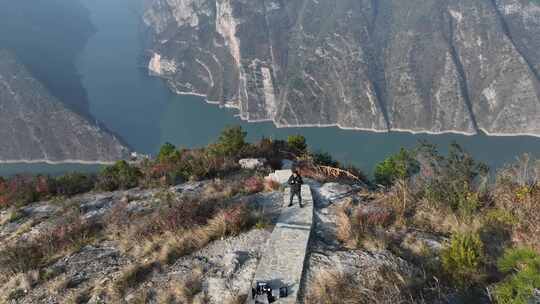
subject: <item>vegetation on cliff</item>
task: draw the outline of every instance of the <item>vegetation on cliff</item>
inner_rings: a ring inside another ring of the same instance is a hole
[[[338,222],[338,238],[347,248],[362,248],[368,250],[388,250],[422,268],[425,273],[421,280],[406,288],[409,297],[420,303],[447,302],[449,293],[466,303],[489,301],[496,303],[528,303],[540,287],[538,278],[540,274],[537,262],[540,257],[540,240],[538,234],[540,215],[537,208],[540,201],[540,162],[532,160],[526,154],[516,162],[497,172],[495,181],[490,184],[487,166],[475,160],[455,143],[450,148],[447,156],[440,155],[434,146],[424,143],[417,148],[407,151],[403,150],[378,165],[376,175],[384,184],[378,191],[365,193],[368,203],[351,202],[342,208]],[[403,239],[407,231],[416,231],[438,236],[443,242],[443,248],[435,249],[418,240]],[[414,174],[407,174],[408,168],[414,168]],[[408,244],[408,250],[403,249],[404,242]]]
[[[325,153],[311,151],[302,136],[291,136],[286,141],[263,138],[257,143],[246,142],[242,128],[232,127],[225,130],[216,143],[200,149],[179,149],[170,143],[164,144],[156,158],[134,163],[120,161],[96,174],[70,173],[60,177],[38,176],[16,176],[0,180],[0,224],[4,228],[15,223],[21,223],[17,231],[8,238],[4,235],[0,247],[0,284],[14,287],[6,294],[0,294],[0,301],[25,297],[19,286],[29,280],[36,286],[61,280],[62,276],[53,266],[62,258],[78,252],[86,246],[111,241],[131,262],[120,269],[115,281],[107,284],[107,290],[92,290],[116,301],[132,291],[142,292],[141,283],[154,274],[215,241],[268,225],[267,211],[248,203],[245,198],[251,194],[276,191],[280,186],[262,177],[280,167],[284,159],[294,160],[304,176],[321,182],[336,181],[340,183],[361,185],[356,197],[337,207],[336,238],[346,252],[389,252],[420,269],[422,275],[411,277],[400,276],[391,271],[378,274],[380,289],[363,292],[348,272],[320,273],[306,294],[307,303],[388,303],[398,301],[405,303],[448,303],[451,299],[473,304],[481,300],[496,303],[527,303],[540,288],[540,211],[540,163],[525,155],[516,162],[491,175],[486,165],[475,160],[457,144],[452,145],[444,156],[432,145],[423,142],[413,149],[403,149],[379,164],[371,181],[364,177],[358,169],[342,166]],[[108,212],[96,217],[87,211],[95,206],[80,203],[77,197],[84,193],[97,196],[123,189],[142,191],[150,198],[127,195],[114,203]],[[182,288],[163,293],[167,302],[194,303],[200,291],[200,275],[194,270],[190,279],[178,283]],[[47,206],[57,211],[48,217],[27,219],[37,206],[34,202],[47,200]],[[242,169],[237,161],[241,158],[265,158],[268,166],[258,169]],[[169,189],[187,181],[202,184],[196,195],[189,196]],[[411,233],[440,241],[440,246],[431,245]],[[33,227],[44,227],[35,235],[29,233]]]

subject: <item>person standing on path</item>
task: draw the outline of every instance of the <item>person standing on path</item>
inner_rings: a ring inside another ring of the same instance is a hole
[[[298,171],[298,170],[295,169],[289,179],[288,182],[291,188],[290,195],[290,202],[289,207],[293,206],[293,200],[294,196],[297,196],[299,201],[299,206],[303,208],[302,202],[301,191],[301,187],[303,183],[303,180]]]

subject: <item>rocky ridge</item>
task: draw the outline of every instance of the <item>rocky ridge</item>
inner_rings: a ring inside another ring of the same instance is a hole
[[[200,293],[193,299],[194,303],[231,303],[247,294],[258,264],[264,254],[269,254],[264,249],[271,236],[272,225],[266,229],[254,229],[234,237],[217,240],[192,254],[179,258],[173,265],[163,266],[144,279],[139,288],[127,290],[123,298],[124,303],[136,303],[144,296],[151,303],[157,303],[159,292],[173,282],[185,280],[195,272],[200,272]],[[306,178],[306,183],[313,189],[314,201],[314,228],[309,246],[299,298],[300,303],[307,302],[303,299],[319,273],[330,270],[353,270],[360,282],[367,282],[379,277],[378,273],[384,269],[399,273],[406,277],[418,276],[419,270],[415,266],[387,251],[344,250],[335,239],[335,211],[361,188],[335,183],[321,183]],[[50,282],[35,284],[30,278],[28,283],[16,286],[10,291],[10,296],[17,296],[17,303],[62,303],[91,291],[85,298],[85,303],[108,303],[107,298],[102,296],[99,288],[117,281],[123,269],[135,263],[134,259],[121,251],[117,242],[107,241],[84,246],[72,254],[62,257],[42,271],[51,275]],[[68,202],[38,202],[22,209],[22,218],[6,220],[9,215],[7,211],[0,213],[0,241],[5,242],[34,238],[50,226],[50,220],[61,214],[62,204],[77,204],[81,218],[99,221],[104,219],[117,205],[127,201],[127,209],[138,214],[146,214],[161,203],[160,193],[164,190],[154,189],[149,190],[134,189],[123,191],[84,194],[73,198]],[[250,195],[243,200],[264,209],[271,223],[275,223],[283,205],[283,193],[279,191]],[[198,196],[211,181],[184,183],[166,190],[174,196],[192,195]],[[440,245],[437,240],[428,240]],[[372,288],[366,283],[365,288]]]

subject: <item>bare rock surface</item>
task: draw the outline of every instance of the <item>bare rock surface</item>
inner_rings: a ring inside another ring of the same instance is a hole
[[[239,161],[239,165],[244,169],[249,169],[253,170],[254,169],[258,169],[264,167],[265,163],[266,163],[266,159],[261,158],[257,159],[252,158],[249,158],[245,159],[240,159]]]
[[[290,208],[284,207],[289,192],[270,192],[244,196],[241,200],[262,210],[267,224],[263,229],[254,229],[236,236],[213,241],[201,249],[180,258],[170,265],[163,264],[156,268],[136,288],[125,291],[124,300],[129,303],[137,300],[143,290],[149,294],[148,303],[158,303],[157,293],[168,289],[171,282],[182,282],[196,271],[200,272],[201,293],[204,297],[204,303],[223,304],[248,295],[253,280],[280,280],[290,288],[291,293],[290,304],[297,300],[301,303],[314,280],[324,271],[341,271],[351,273],[361,286],[369,289],[372,282],[376,282],[381,271],[391,271],[406,279],[418,275],[419,269],[388,250],[373,251],[361,249],[352,250],[344,248],[336,238],[337,228],[336,212],[344,204],[354,203],[374,212],[376,208],[363,200],[355,186],[332,183],[321,184],[306,177],[303,195],[308,205],[302,209],[297,206]],[[47,282],[31,285],[17,303],[62,303],[70,297],[88,289],[109,286],[122,275],[122,271],[136,262],[133,257],[121,250],[121,244],[106,239],[84,246],[72,253],[58,258],[42,270],[42,275],[47,276]],[[162,190],[131,189],[133,190],[99,193],[90,193],[78,196],[69,201],[38,202],[25,207],[22,215],[10,222],[4,221],[8,214],[3,211],[0,229],[0,246],[13,242],[28,240],[57,224],[63,206],[74,204],[79,207],[81,217],[95,221],[103,220],[119,204],[123,204],[131,212],[145,214],[161,204]],[[401,248],[411,252],[426,247],[434,251],[440,250],[444,240],[425,233],[406,231],[399,236]],[[198,197],[205,190],[205,184],[211,181],[185,183],[168,189],[169,195]],[[88,303],[101,303],[109,301],[97,293],[93,293]],[[295,272],[294,282],[286,282],[288,272]],[[311,187],[314,201],[310,201],[306,191]],[[312,225],[302,222],[312,215]]]
[[[278,126],[338,126],[342,128],[383,131],[392,130],[418,132],[454,132],[472,134],[482,131],[496,135],[527,134],[540,136],[540,50],[538,37],[540,32],[540,5],[534,1],[522,0],[458,1],[416,0],[412,1],[390,0],[373,1],[369,0],[316,1],[302,0],[283,1],[215,0],[150,0],[143,18],[153,35],[148,67],[151,73],[164,79],[173,92],[204,95],[209,101],[238,109],[241,118],[250,121],[272,121]]]

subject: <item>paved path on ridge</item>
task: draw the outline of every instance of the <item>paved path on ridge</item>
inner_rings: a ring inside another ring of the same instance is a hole
[[[266,248],[259,262],[253,282],[262,281],[269,282],[272,288],[278,289],[283,286],[287,286],[289,290],[289,296],[285,298],[279,299],[276,303],[282,304],[289,303],[297,303],[299,291],[309,239],[313,221],[313,198],[309,185],[303,185],[301,189],[304,207],[300,208],[295,198],[295,203],[293,207],[288,207],[289,201],[290,188],[287,187],[283,196],[283,209],[270,238],[267,243]],[[248,298],[248,303],[251,303],[251,294]]]

